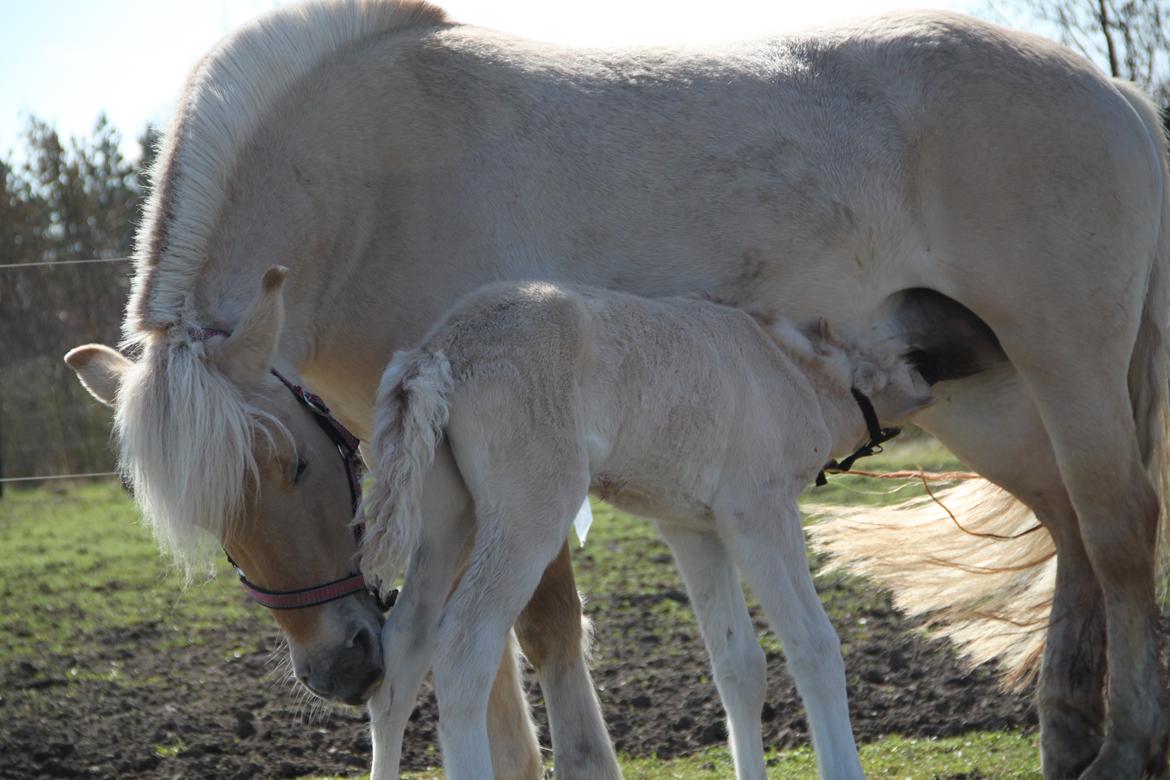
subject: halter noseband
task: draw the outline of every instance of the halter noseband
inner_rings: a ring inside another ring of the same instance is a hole
[[[816,476],[815,486],[827,485],[826,473],[839,473],[848,472],[856,460],[882,452],[882,444],[900,434],[901,429],[896,427],[882,428],[870,399],[854,386],[850,392],[860,408],[866,424],[869,440],[850,455],[840,461],[830,460]]]
[[[256,602],[270,609],[297,609],[319,605],[367,590],[374,598],[383,613],[392,607],[397,597],[397,590],[391,591],[384,600],[376,588],[368,584],[360,572],[352,573],[340,579],[312,587],[294,590],[276,591],[263,588],[248,580],[242,570],[225,550],[225,556],[236,572],[243,588]],[[356,516],[360,504],[361,490],[359,471],[359,440],[339,421],[334,417],[322,399],[301,386],[294,384],[273,368],[271,372],[293,395],[299,404],[310,411],[318,425],[334,444],[345,465],[351,501],[351,516]],[[215,329],[201,328],[190,331],[196,340],[206,340],[214,336],[231,336],[227,332]],[[360,543],[364,530],[364,523],[354,523],[353,530],[355,541]]]

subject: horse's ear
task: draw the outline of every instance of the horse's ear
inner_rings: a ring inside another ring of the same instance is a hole
[[[284,315],[282,286],[288,269],[282,266],[272,266],[264,273],[260,292],[230,336],[215,348],[211,356],[216,365],[235,382],[242,385],[260,381],[272,367],[282,328]]]
[[[108,406],[114,406],[116,396],[125,375],[133,365],[131,361],[110,347],[99,344],[88,344],[72,349],[65,355],[65,361],[76,373],[81,383],[95,399]]]

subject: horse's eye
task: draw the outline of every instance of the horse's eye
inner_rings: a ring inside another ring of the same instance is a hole
[[[294,484],[299,483],[307,467],[307,461],[303,459],[298,459],[295,472],[292,480]]]

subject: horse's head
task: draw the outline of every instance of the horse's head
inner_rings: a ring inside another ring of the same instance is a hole
[[[222,548],[258,590],[288,593],[346,579],[355,572],[356,541],[350,523],[353,507],[349,468],[323,417],[271,371],[284,315],[281,291],[285,269],[273,268],[265,274],[262,291],[229,335],[220,331],[162,334],[145,340],[142,358],[135,363],[102,344],[73,349],[65,359],[94,397],[114,408],[123,471],[158,541],[190,573]],[[356,704],[363,702],[381,677],[380,611],[371,595],[362,590],[313,606],[272,610],[288,641],[296,677],[319,696]]]

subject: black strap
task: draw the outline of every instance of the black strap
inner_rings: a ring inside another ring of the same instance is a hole
[[[840,473],[849,471],[856,460],[884,451],[881,445],[897,436],[902,430],[896,427],[882,428],[871,402],[861,391],[853,387],[850,392],[860,408],[866,424],[869,441],[841,461],[830,460],[817,475],[815,485],[819,487],[827,484],[826,473]]]

